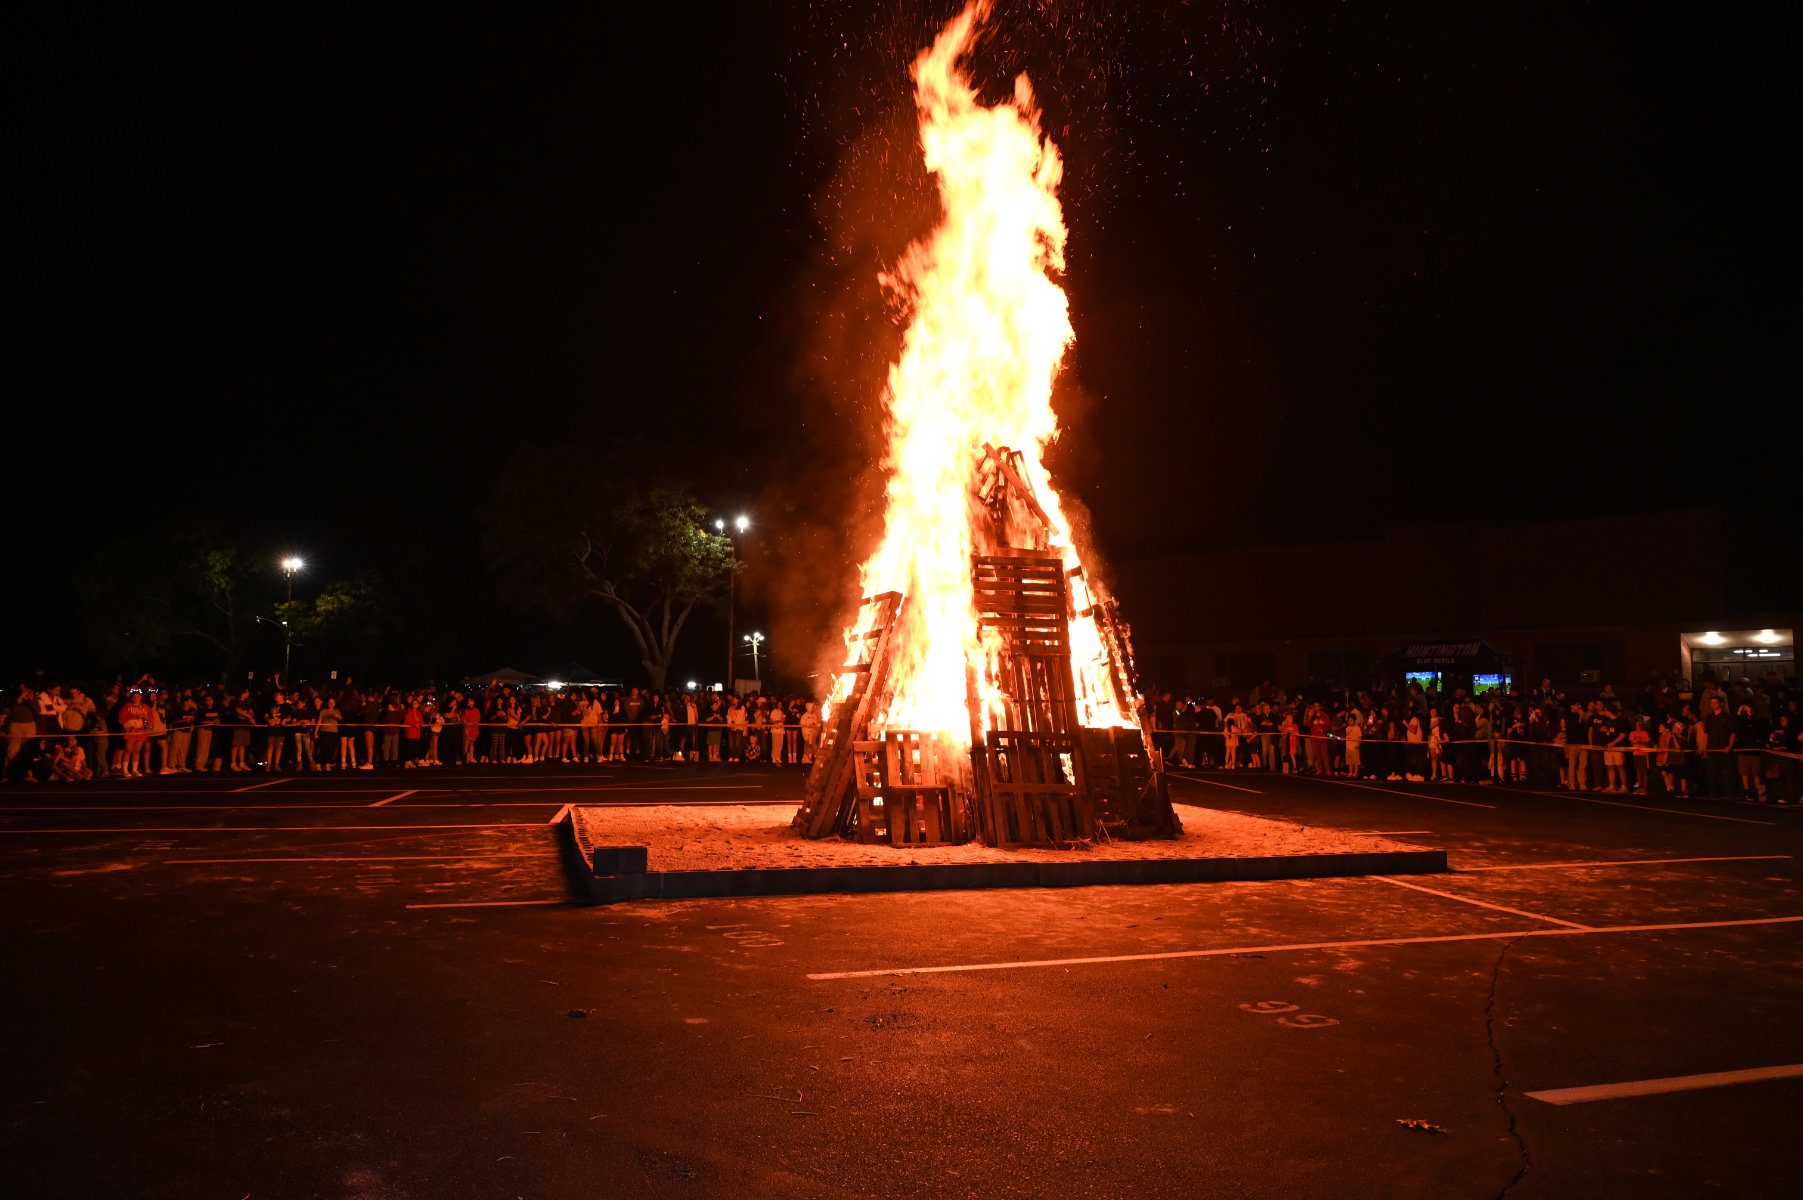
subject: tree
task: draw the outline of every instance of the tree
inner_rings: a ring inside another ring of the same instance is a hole
[[[309,647],[312,653],[308,660],[315,669],[322,669],[321,654],[346,654],[365,659],[382,640],[385,632],[379,586],[374,578],[367,575],[348,580],[335,580],[324,583],[316,596],[295,598],[275,605],[276,618],[286,625],[296,645]]]
[[[728,539],[706,531],[703,510],[688,483],[657,471],[642,452],[617,451],[610,462],[572,445],[554,448],[524,445],[511,457],[482,513],[485,552],[491,567],[501,574],[503,597],[524,609],[538,609],[566,622],[578,616],[585,605],[598,602],[615,613],[631,633],[653,687],[662,689],[681,630],[696,606],[717,604],[725,596],[728,577],[739,568]]]
[[[107,544],[83,569],[80,587],[86,620],[89,653],[97,664],[112,669],[207,663],[229,676],[240,667],[256,633],[255,604],[245,596],[264,567],[236,543],[209,531],[198,531],[175,537],[171,542],[121,538]]]
[[[259,566],[239,546],[229,543],[216,543],[199,547],[192,560],[191,578],[199,603],[195,606],[193,619],[179,631],[185,636],[197,638],[214,646],[223,657],[222,677],[231,677],[238,671],[256,630],[256,615],[244,601],[241,591],[246,581],[259,572]]]
[[[165,541],[126,537],[106,544],[81,571],[79,583],[90,660],[101,669],[216,673],[221,678],[236,678],[262,639],[271,636],[259,621],[286,623],[296,645],[310,644],[363,653],[385,640],[378,622],[383,597],[377,580],[369,576],[324,582],[316,596],[280,601],[281,579],[274,557],[247,551],[239,541],[213,530],[199,529],[177,533]]]

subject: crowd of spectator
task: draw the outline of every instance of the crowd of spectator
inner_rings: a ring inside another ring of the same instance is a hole
[[[1568,694],[1546,681],[1533,690],[1439,691],[1419,685],[1363,690],[1312,684],[1292,691],[1265,684],[1225,700],[1160,693],[1148,699],[1155,743],[1172,766],[1277,771],[1372,780],[1498,784],[1612,793],[1687,795],[1798,804],[1802,687],[1773,673],[1761,682],[1704,677],[1698,685],[1654,676],[1633,694],[1618,696],[1611,686],[1587,698]]]
[[[514,763],[723,762],[811,763],[822,730],[819,704],[797,697],[590,687],[392,687],[328,684],[163,687],[149,677],[90,691],[76,685],[19,686],[7,713],[5,778],[19,782],[202,772],[296,773]],[[1761,682],[1651,678],[1633,695],[1570,696],[1545,680],[1534,690],[1440,692],[1420,685],[1360,690],[1313,683],[1293,690],[1265,684],[1225,700],[1154,693],[1142,712],[1168,765],[1397,781],[1505,784],[1611,793],[1664,794],[1799,803],[1803,689],[1773,674]]]
[[[17,781],[81,780],[101,776],[226,772],[294,773],[535,762],[594,763],[622,761],[811,763],[822,727],[818,704],[801,698],[704,692],[582,687],[398,688],[341,684],[283,686],[279,677],[263,685],[163,687],[147,676],[132,684],[116,683],[91,692],[77,685],[19,686],[7,712],[5,778]]]

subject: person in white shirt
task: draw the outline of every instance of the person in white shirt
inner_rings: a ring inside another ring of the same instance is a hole
[[[678,757],[691,761],[699,761],[701,756],[699,734],[700,711],[696,696],[692,693],[685,693],[683,699],[684,707],[683,711],[682,752]]]
[[[1405,729],[1405,739],[1408,744],[1408,763],[1407,780],[1415,782],[1425,782],[1426,766],[1424,735],[1419,715],[1411,713],[1407,719]]]
[[[821,735],[822,720],[816,703],[808,701],[799,722],[802,740],[801,753],[801,761],[805,764],[811,764]]]
[[[1353,709],[1348,714],[1344,732],[1346,765],[1349,777],[1357,778],[1361,771],[1361,760],[1360,755],[1363,736],[1358,709]]]
[[[729,699],[726,716],[727,734],[727,761],[743,761],[746,741],[747,716],[745,708],[736,695]]]
[[[771,756],[769,761],[778,766],[783,763],[787,735],[786,731],[787,713],[780,703],[771,704],[768,716],[770,731]]]
[[[597,762],[602,760],[603,745],[602,740],[602,713],[600,701],[586,694],[577,701],[577,710],[580,733],[581,762]]]

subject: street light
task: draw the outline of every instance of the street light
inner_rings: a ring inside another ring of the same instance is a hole
[[[734,675],[734,630],[736,599],[736,570],[729,573],[729,617],[727,671],[726,675],[728,686],[732,686]],[[736,558],[736,543],[727,532],[727,523],[722,517],[715,520],[716,531],[728,538]],[[747,515],[741,514],[735,518],[733,523],[738,533],[743,534],[748,528],[750,521]]]
[[[759,651],[760,646],[767,639],[760,633],[755,632],[745,636],[744,641],[750,645],[754,663],[754,678],[761,683],[761,676],[758,665]]]
[[[287,589],[287,600],[292,603],[292,581],[295,572],[303,568],[305,564],[299,557],[290,556],[282,558],[280,565],[286,577]]]

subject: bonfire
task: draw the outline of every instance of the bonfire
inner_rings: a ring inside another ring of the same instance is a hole
[[[803,834],[917,845],[982,839],[993,846],[1090,844],[1098,838],[1177,834],[1157,756],[1136,722],[1129,632],[1102,584],[1089,576],[1041,453],[1059,436],[1051,390],[1073,336],[1061,275],[1067,234],[1057,194],[1063,167],[1057,148],[1041,131],[1032,88],[1023,73],[1006,101],[984,106],[959,65],[988,10],[986,0],[974,0],[916,59],[912,71],[924,162],[937,181],[943,217],[879,282],[901,301],[910,321],[887,381],[886,517],[883,543],[861,568],[863,603],[846,635],[847,655],[826,704],[824,734],[794,826]]]

